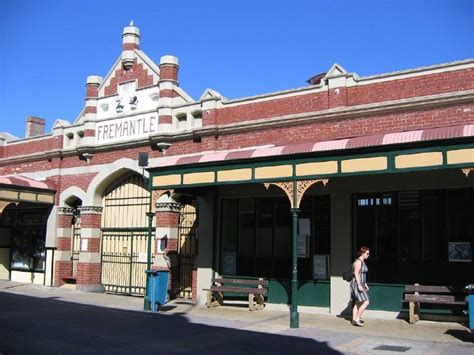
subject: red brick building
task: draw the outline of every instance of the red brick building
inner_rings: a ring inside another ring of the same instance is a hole
[[[204,292],[214,274],[270,278],[268,303],[288,305],[292,264],[292,216],[298,220],[298,304],[338,315],[348,304],[348,286],[340,277],[361,244],[371,246],[370,273],[372,310],[399,312],[403,285],[412,282],[463,285],[473,282],[472,245],[474,241],[474,106],[474,59],[360,78],[337,64],[299,88],[231,100],[208,88],[198,100],[192,98],[180,87],[178,58],[164,55],[157,65],[140,49],[140,30],[132,24],[123,30],[123,50],[107,75],[87,77],[84,109],[73,123],[57,120],[50,133],[44,132],[44,119],[28,117],[25,139],[0,134],[0,277],[59,286],[70,282],[83,291],[102,291],[140,295],[144,294],[148,246],[148,211],[154,213],[151,251],[155,267],[167,267],[162,254],[170,256],[170,294],[191,298],[202,305],[205,298]],[[138,164],[139,153],[148,153],[146,170]]]

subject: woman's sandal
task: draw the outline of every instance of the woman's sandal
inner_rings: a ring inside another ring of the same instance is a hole
[[[359,320],[360,321],[352,320],[352,325],[360,327],[363,327],[364,326],[362,322]]]

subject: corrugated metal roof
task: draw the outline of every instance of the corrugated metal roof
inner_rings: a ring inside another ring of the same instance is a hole
[[[366,147],[372,147],[384,145],[404,144],[408,143],[435,140],[441,140],[474,136],[474,124],[420,130],[416,130],[395,133],[371,135],[346,139],[334,140],[315,142],[308,142],[279,146],[255,148],[207,152],[206,154],[197,154],[174,157],[168,157],[160,160],[156,166],[166,166],[192,164],[208,162],[227,161],[241,159],[248,159],[262,157],[281,156],[286,155],[336,150],[342,150]]]
[[[12,176],[0,177],[0,184],[9,185],[19,187],[28,187],[41,189],[54,190],[54,189],[51,185],[44,181],[40,181],[29,178],[19,175],[14,175],[16,176]]]

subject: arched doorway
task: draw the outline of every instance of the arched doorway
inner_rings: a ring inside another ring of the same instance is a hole
[[[65,205],[66,205],[73,209],[71,221],[71,249],[72,277],[73,281],[77,276],[77,271],[79,259],[80,250],[81,234],[81,224],[80,211],[79,207],[82,205],[82,200],[74,196],[72,196],[65,201]]]
[[[198,222],[197,213],[198,215],[198,208],[197,201],[190,198],[181,198],[182,206],[180,211],[180,215],[178,231],[178,245],[179,275],[179,290],[178,297],[192,299],[192,294],[193,270],[195,270],[195,261],[197,250],[196,230]]]
[[[146,187],[146,183],[142,176],[136,174],[132,174],[124,177],[105,190],[102,201],[103,210],[102,219],[102,238],[101,259],[102,265],[101,282],[107,292],[121,294],[144,296],[146,288],[146,268],[148,237],[147,220],[146,214],[149,210],[150,202],[150,194]],[[154,234],[152,237],[152,251],[154,251]]]

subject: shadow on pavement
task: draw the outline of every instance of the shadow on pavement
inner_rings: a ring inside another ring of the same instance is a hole
[[[450,329],[445,332],[445,333],[450,335],[466,343],[474,343],[474,335],[470,330],[466,329],[467,330],[455,329]]]
[[[255,332],[231,327],[245,326],[250,324],[235,324],[228,321],[216,320],[214,324],[223,324],[218,326],[205,324],[191,323],[184,314],[156,314],[113,309],[60,301],[53,298],[38,298],[9,294],[0,292],[0,351],[1,355],[14,354],[89,354],[100,353],[129,354],[134,352],[151,353],[157,352],[174,353],[224,353],[228,354],[247,353],[269,354],[274,353],[301,353],[340,354],[324,342],[320,342],[308,338]],[[261,329],[265,330],[265,323],[261,323]]]

